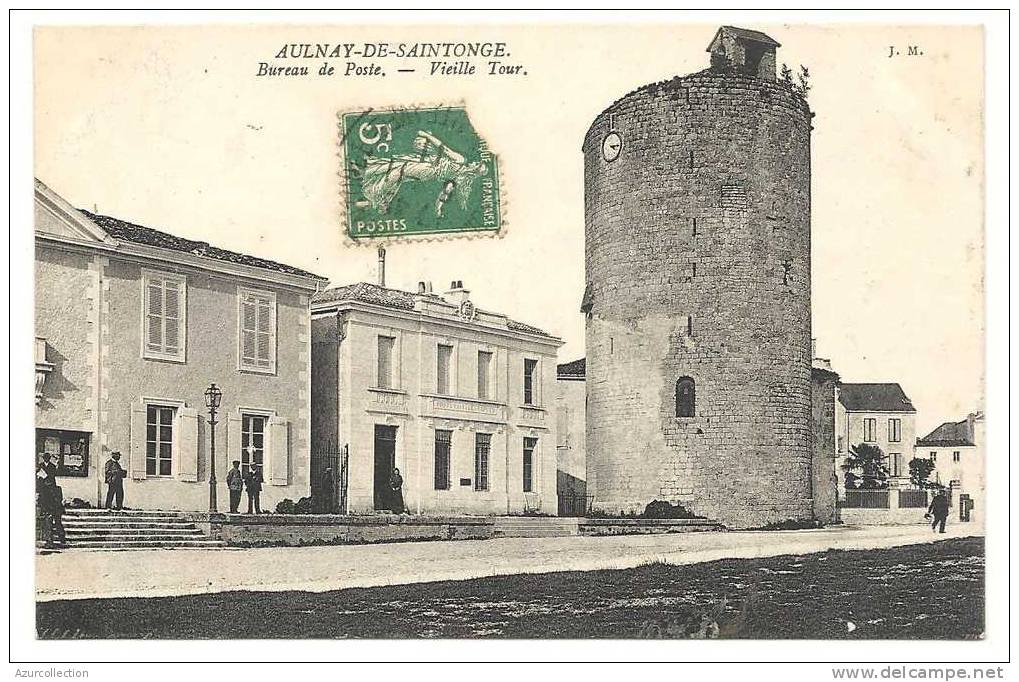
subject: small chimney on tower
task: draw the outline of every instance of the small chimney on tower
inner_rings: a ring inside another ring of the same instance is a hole
[[[381,287],[385,287],[385,263],[386,251],[383,246],[378,246],[378,285]]]

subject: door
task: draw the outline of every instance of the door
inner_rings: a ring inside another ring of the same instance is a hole
[[[374,510],[391,510],[389,479],[395,466],[396,440],[397,426],[375,425],[374,440]]]
[[[962,494],[959,498],[959,502],[960,522],[970,522],[970,514],[973,504],[971,498],[968,494]]]

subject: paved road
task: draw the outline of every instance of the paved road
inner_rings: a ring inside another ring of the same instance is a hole
[[[702,533],[610,537],[508,538],[494,540],[218,550],[139,550],[127,552],[97,552],[75,551],[36,556],[36,585],[38,601],[80,598],[147,597],[223,592],[237,590],[268,591],[300,590],[318,592],[348,588],[465,579],[496,575],[564,571],[631,568],[656,559],[679,565],[729,558],[750,558],[841,549],[885,548],[954,537],[982,535],[980,527],[954,524],[946,535],[934,535],[928,526],[850,526],[816,530],[791,531]]]

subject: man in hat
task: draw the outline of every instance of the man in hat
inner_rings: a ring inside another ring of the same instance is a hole
[[[105,463],[104,478],[108,488],[105,504],[105,508],[121,510],[123,506],[124,491],[123,490],[123,480],[127,473],[121,466],[119,462],[121,455],[120,451],[112,451],[110,459]],[[115,500],[116,507],[112,506]]]
[[[939,490],[928,507],[927,516],[933,518],[931,526],[934,531],[941,533],[945,533],[945,526],[949,512],[949,501],[943,489]]]
[[[252,464],[249,466],[245,481],[247,493],[248,507],[248,514],[256,513],[261,515],[260,502],[260,494],[264,480],[260,465]]]
[[[230,513],[238,513],[243,487],[243,476],[240,470],[240,461],[235,459],[232,463],[232,467],[227,474],[227,486],[229,491],[230,505]]]

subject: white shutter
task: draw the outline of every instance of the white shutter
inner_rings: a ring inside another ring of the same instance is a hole
[[[243,365],[252,366],[256,364],[256,334],[257,307],[249,295],[245,294],[241,300],[241,353]]]
[[[287,420],[273,416],[268,419],[266,439],[268,445],[266,455],[268,459],[268,465],[266,469],[268,473],[266,482],[272,485],[287,485],[289,481],[289,425]]]
[[[130,447],[128,468],[133,479],[146,479],[146,406],[141,402],[130,404]],[[104,471],[99,474],[105,476]]]
[[[198,469],[199,431],[198,426],[199,416],[196,409],[183,407],[177,410],[177,417],[175,421],[177,458],[177,476],[179,480],[193,482],[198,480]]]
[[[163,314],[164,318],[164,352],[173,355],[178,354],[181,348],[180,327],[181,308],[180,303],[181,298],[180,283],[173,281],[167,280],[163,282],[164,298]]]
[[[164,347],[163,322],[163,291],[162,280],[156,279],[149,279],[146,288],[146,346],[148,350],[161,353]]]
[[[257,333],[256,354],[258,367],[269,368],[271,364],[272,352],[271,345],[272,327],[272,315],[270,301],[265,297],[256,297],[257,323]]]

